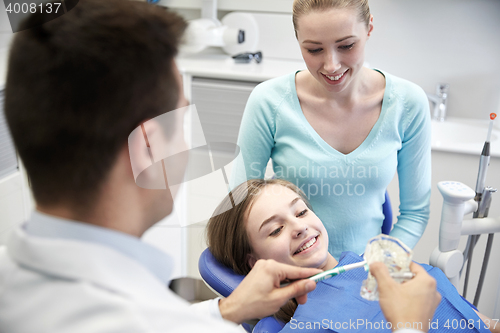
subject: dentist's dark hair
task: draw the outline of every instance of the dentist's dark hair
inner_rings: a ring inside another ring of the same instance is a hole
[[[357,11],[359,21],[365,23],[368,28],[371,16],[369,7],[368,0],[293,0],[292,20],[296,36],[299,28],[298,24],[298,20],[300,16],[316,11],[323,11],[331,9],[335,9],[352,8]]]
[[[181,17],[160,7],[142,2],[118,0],[80,0],[76,6],[65,14],[44,24],[16,33],[11,47],[5,93],[5,113],[15,145],[27,172],[35,199],[39,204],[47,206],[65,204],[79,212],[87,211],[98,199],[100,189],[115,161],[119,152],[127,143],[128,134],[143,122],[177,107],[179,92],[174,61],[186,23]],[[24,28],[48,21],[47,13],[35,13],[25,20]]]
[[[249,273],[252,267],[249,263],[249,257],[253,252],[247,232],[246,227],[246,222],[250,211],[253,205],[266,186],[273,185],[277,185],[285,187],[293,191],[298,194],[310,209],[312,209],[304,193],[295,185],[288,181],[280,179],[272,179],[268,180],[258,179],[252,179],[241,184],[232,190],[222,201],[215,210],[206,227],[206,239],[208,247],[213,256],[222,264],[232,269],[238,274],[245,275]],[[284,322],[289,322],[297,306],[296,300],[291,300],[280,309],[274,316],[278,319]]]

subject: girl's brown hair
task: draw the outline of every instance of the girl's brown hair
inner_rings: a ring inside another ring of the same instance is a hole
[[[293,10],[292,19],[296,35],[297,35],[298,25],[298,20],[300,16],[307,14],[314,11],[319,11],[326,10],[334,8],[342,9],[343,8],[352,8],[357,10],[360,22],[364,22],[368,27],[370,20],[370,16],[371,16],[369,7],[368,0],[294,0],[293,6]]]
[[[252,179],[239,185],[224,198],[214,212],[213,216],[209,219],[206,230],[206,238],[208,247],[213,255],[217,260],[237,273],[243,275],[248,274],[252,268],[249,264],[248,257],[253,251],[246,230],[246,219],[253,204],[265,187],[269,185],[280,185],[290,189],[300,195],[303,200],[309,208],[311,208],[305,195],[299,188],[292,183],[284,180],[278,179],[265,180],[261,179]],[[297,306],[296,300],[291,300],[275,314],[276,318],[285,322],[289,322]],[[239,204],[234,205],[235,202]]]

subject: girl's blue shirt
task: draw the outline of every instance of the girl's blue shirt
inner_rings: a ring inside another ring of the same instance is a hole
[[[296,332],[392,332],[382,312],[378,301],[368,301],[360,296],[361,282],[366,279],[368,273],[362,269],[349,271],[318,283],[315,290],[309,293],[307,302],[303,305],[299,305],[292,319],[279,333]],[[459,294],[440,269],[420,263],[437,282],[437,289],[442,298],[431,322],[423,323],[425,329],[430,328],[428,332],[477,332],[490,333],[488,328],[496,323],[484,323],[474,311],[473,306]],[[363,261],[362,257],[350,252],[343,252],[338,265],[345,265],[357,262]]]

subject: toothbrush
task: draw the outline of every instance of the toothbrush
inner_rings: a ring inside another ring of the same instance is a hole
[[[338,275],[353,269],[359,268],[363,267],[367,272],[369,269],[368,264],[364,261],[356,263],[343,266],[338,266],[334,268],[317,274],[307,278],[308,279],[316,282],[317,283],[321,281]],[[391,277],[395,279],[401,279],[408,280],[414,277],[416,275],[411,272],[406,272],[404,273],[390,273]],[[288,285],[294,281],[280,283],[280,287],[284,287]]]
[[[342,266],[336,267],[330,270],[325,271],[312,276],[307,279],[319,282],[326,279],[343,273],[353,269],[364,267],[365,271],[369,271],[369,267],[365,260],[361,262]],[[390,276],[395,279],[401,279],[408,280],[414,277],[416,275],[412,272],[395,272],[390,274]]]
[[[357,263],[345,265],[346,266],[338,266],[334,268],[312,276],[307,279],[317,282],[319,282],[326,279],[343,273],[353,269],[364,267],[365,271],[368,271],[368,265],[365,260]]]
[[[365,260],[357,263],[345,265],[346,266],[338,266],[334,268],[317,274],[309,277],[307,279],[317,282],[321,281],[348,271],[354,269],[364,267],[366,272],[367,270],[368,272],[368,265]],[[288,285],[294,281],[287,281],[280,284],[280,287],[284,287]]]

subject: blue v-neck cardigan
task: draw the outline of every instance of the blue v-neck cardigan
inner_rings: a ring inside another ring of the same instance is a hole
[[[413,248],[421,237],[428,221],[431,184],[431,130],[429,104],[424,91],[415,84],[379,70],[385,77],[386,83],[381,112],[379,118],[362,144],[349,154],[344,154],[336,150],[321,138],[304,116],[297,95],[295,84],[296,72],[260,83],[251,93],[244,112],[237,142],[241,150],[239,157],[235,160],[231,177],[231,188],[248,179],[263,178],[268,160],[272,158],[274,172],[277,177],[285,179],[295,184],[305,192],[315,212],[325,225],[329,236],[329,251],[337,259],[343,251],[352,251],[359,254],[363,253],[368,240],[379,234],[384,217],[382,210],[385,190],[398,171],[400,199],[399,216],[391,234]]]

